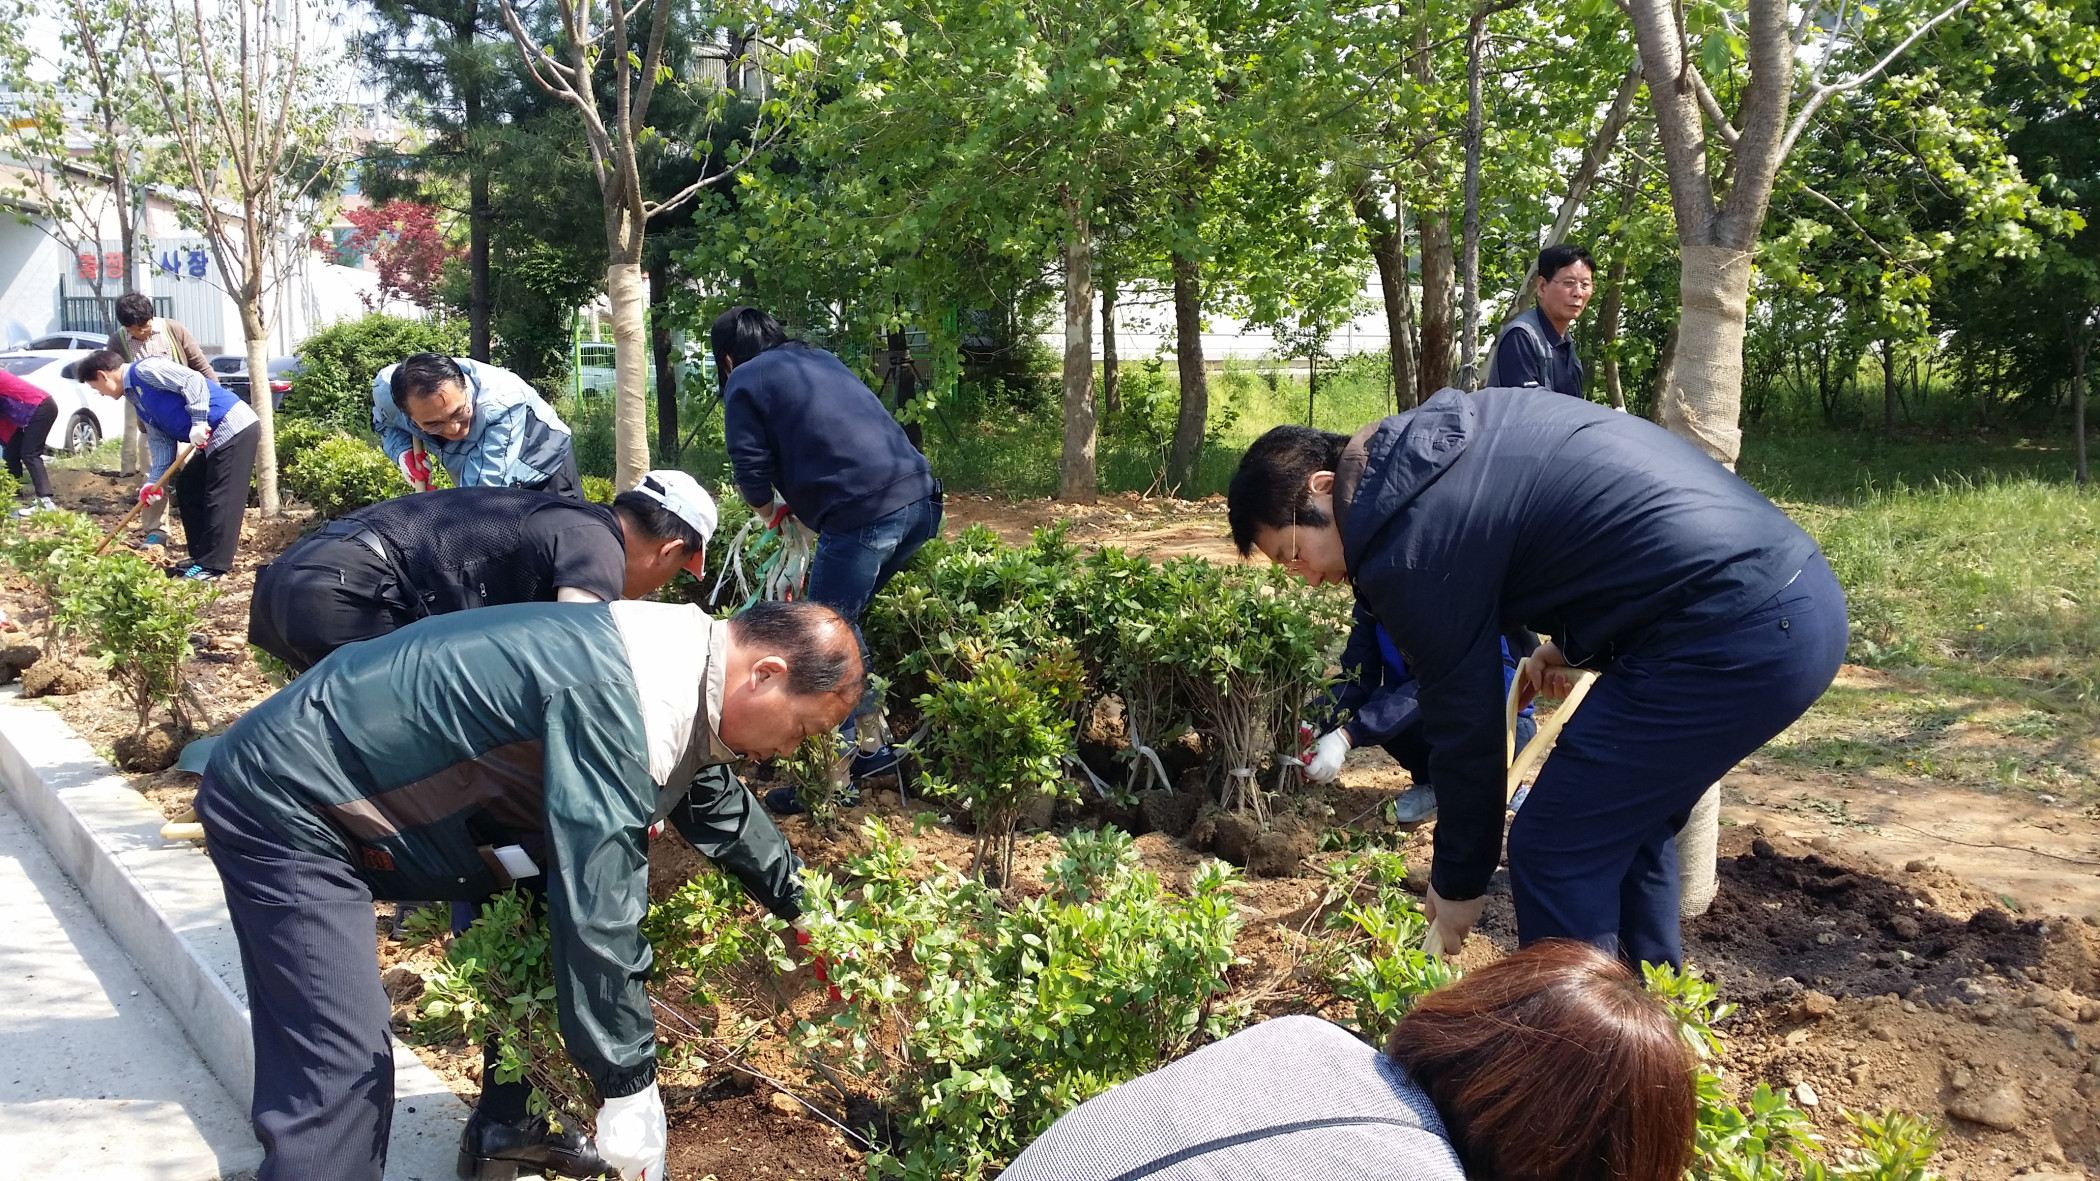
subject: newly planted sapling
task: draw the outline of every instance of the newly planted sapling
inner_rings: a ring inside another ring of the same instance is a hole
[[[202,623],[204,611],[216,597],[216,588],[204,582],[169,578],[157,567],[131,553],[113,553],[82,567],[65,594],[67,612],[83,621],[94,651],[113,679],[125,688],[136,715],[135,735],[147,730],[155,706],[167,708],[179,732],[190,733],[205,713],[182,669],[192,653],[190,637]]]
[[[1336,999],[1350,1003],[1352,1011],[1335,1019],[1374,1044],[1382,1044],[1394,1025],[1413,1005],[1416,998],[1457,978],[1454,970],[1419,947],[1426,924],[1416,898],[1405,889],[1406,865],[1400,853],[1373,851],[1353,855],[1326,868],[1328,883],[1322,903],[1328,935],[1318,946],[1312,958]]]
[[[916,702],[930,728],[926,749],[930,774],[929,792],[950,793],[969,802],[976,830],[973,870],[982,879],[991,868],[1000,883],[1010,880],[1014,827],[1030,800],[1060,793],[1065,783],[1063,760],[1075,751],[1071,712],[1080,692],[1077,660],[1068,652],[1060,659],[1045,659],[1024,668],[1002,652],[985,656],[964,679],[942,679]]]
[[[64,510],[38,513],[0,534],[0,558],[34,584],[44,611],[43,647],[50,656],[62,655],[66,639],[76,631],[82,620],[68,601],[68,587],[78,584],[85,568],[95,560],[94,551],[103,537],[89,517]]]

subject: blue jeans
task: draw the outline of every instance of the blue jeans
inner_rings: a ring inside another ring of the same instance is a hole
[[[1740,620],[1660,655],[1624,656],[1611,663],[1565,728],[1510,830],[1507,849],[1520,943],[1558,937],[1584,940],[1615,951],[1628,961],[1682,965],[1678,909],[1679,875],[1673,838],[1706,788],[1802,715],[1830,684],[1846,651],[1847,613],[1843,593],[1825,558],[1818,552],[1789,585]]]
[[[834,608],[853,625],[864,669],[869,668],[869,654],[858,622],[868,603],[926,542],[939,535],[943,517],[942,498],[938,493],[903,507],[858,528],[820,533],[811,562],[806,591],[807,599]],[[874,717],[877,706],[871,684],[853,718]]]

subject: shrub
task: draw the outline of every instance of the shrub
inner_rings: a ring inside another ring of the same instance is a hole
[[[283,418],[274,422],[274,447],[280,473],[288,472],[309,451],[321,442],[340,433],[338,429],[330,425],[305,419]]]
[[[981,879],[995,863],[999,883],[1010,881],[1014,829],[1022,811],[1034,798],[1058,794],[1065,781],[1063,760],[1075,751],[1070,705],[1080,697],[1080,675],[1076,658],[1067,648],[1061,657],[1047,656],[1025,667],[1001,651],[967,663],[964,677],[939,679],[933,691],[916,699],[930,730],[925,749],[931,776],[927,791],[968,800],[976,830],[973,870]]]
[[[297,351],[303,367],[281,409],[285,418],[302,418],[348,432],[368,432],[371,428],[372,384],[379,371],[413,353],[427,350],[462,357],[468,349],[462,322],[436,319],[412,320],[376,312],[354,320],[340,321],[309,337]]]
[[[1327,912],[1324,924],[1329,936],[1318,945],[1312,960],[1335,997],[1352,1005],[1352,1013],[1337,1020],[1372,1043],[1380,1045],[1419,995],[1456,979],[1455,971],[1419,947],[1426,923],[1412,894],[1405,889],[1406,865],[1400,854],[1376,850],[1342,859],[1326,869],[1328,884],[1321,905]]]
[[[643,932],[655,950],[658,965],[690,975],[689,1000],[705,1006],[724,999],[720,991],[723,975],[748,963],[763,963],[783,972],[795,966],[784,956],[779,934],[787,925],[766,912],[755,913],[737,880],[725,873],[711,869],[698,873],[663,901],[651,906],[643,924]]]
[[[593,475],[581,476],[582,493],[587,501],[604,505],[611,505],[618,493],[612,479]]]
[[[437,967],[427,977],[414,1032],[429,1044],[462,1037],[472,1046],[495,1041],[498,1062],[495,1081],[514,1082],[524,1079],[532,1084],[530,1108],[536,1114],[552,1111],[586,1119],[593,1111],[590,1082],[564,1054],[559,1032],[549,930],[540,905],[525,891],[514,889],[491,898],[468,929],[454,937]]]
[[[337,517],[352,510],[409,492],[409,486],[399,470],[378,447],[357,438],[337,434],[316,443],[301,454],[297,462],[286,470],[285,481],[288,490],[314,507],[324,517]]]
[[[104,537],[93,521],[81,514],[62,510],[38,512],[0,533],[0,558],[33,583],[46,614],[42,640],[48,652],[62,647],[69,635],[86,623],[79,613],[79,601],[66,593],[69,586],[75,585]]]
[[[216,597],[216,587],[197,581],[168,578],[161,569],[131,553],[119,551],[85,564],[66,589],[71,611],[85,621],[92,648],[114,681],[126,689],[136,714],[136,731],[145,731],[155,705],[166,708],[182,731],[194,729],[189,707],[197,706],[182,666],[192,654],[190,636],[201,624],[205,609]]]
[[[871,1174],[895,1177],[976,1179],[1001,1166],[1059,1116],[1091,1096],[1171,1060],[1199,1039],[1227,1034],[1243,1017],[1218,1007],[1240,920],[1232,898],[1235,871],[1214,860],[1195,871],[1185,898],[1164,889],[1155,875],[1137,868],[1125,835],[1111,831],[1070,834],[1046,895],[1003,910],[996,892],[946,869],[916,882],[908,873],[912,853],[873,818],[862,826],[870,851],[846,863],[841,877],[809,872],[804,914],[812,954],[824,957],[844,1007],[823,1024],[804,1020],[796,1028],[802,1053],[826,1071],[859,1076],[893,1099],[896,1142],[869,1160]]]

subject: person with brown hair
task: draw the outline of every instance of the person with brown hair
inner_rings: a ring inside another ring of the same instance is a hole
[[[1060,1118],[1001,1174],[1003,1181],[1195,1181],[1210,1178],[1354,1181],[1679,1181],[1691,1157],[1697,1110],[1694,1058],[1666,1009],[1616,957],[1584,942],[1548,939],[1424,996],[1396,1026],[1382,1054],[1332,1023],[1301,1015],[1267,1021],[1094,1098]]]

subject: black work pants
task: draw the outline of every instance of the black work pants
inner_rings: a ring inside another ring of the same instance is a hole
[[[176,480],[177,507],[192,563],[214,574],[229,573],[241,538],[241,528],[260,437],[260,425],[252,425],[227,439],[211,439],[206,450],[186,463]]]
[[[412,595],[403,586],[392,564],[355,536],[364,530],[355,521],[336,522],[298,543],[258,573],[250,610],[249,641],[302,673],[340,646],[389,634],[419,618]]]
[[[44,452],[50,431],[55,424],[58,411],[56,401],[46,398],[32,413],[26,424],[7,441],[4,448],[4,458],[10,474],[19,479],[27,467],[36,497],[51,498],[52,490],[44,459]]]
[[[394,1062],[388,1001],[378,973],[371,890],[347,862],[285,847],[283,839],[220,793],[212,774],[204,775],[194,803],[205,828],[210,858],[220,875],[241,954],[254,1043],[254,1083],[250,1123],[265,1153],[257,1181],[382,1181],[394,1101]]]

